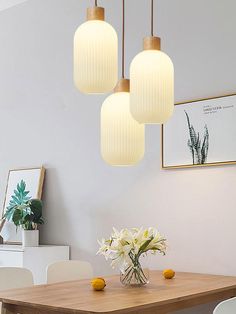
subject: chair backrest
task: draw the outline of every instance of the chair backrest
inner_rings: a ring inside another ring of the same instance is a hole
[[[47,269],[47,283],[53,283],[67,281],[77,280],[84,279],[88,279],[92,277],[93,276],[93,272],[91,264],[87,262],[81,261],[72,260],[68,261],[60,261],[49,265]]]
[[[224,301],[219,304],[218,304],[213,313],[214,314],[235,314],[236,312],[236,299],[234,296],[234,298]]]
[[[33,276],[30,270],[24,268],[12,267],[0,267],[0,290],[4,290],[22,288],[33,286]]]

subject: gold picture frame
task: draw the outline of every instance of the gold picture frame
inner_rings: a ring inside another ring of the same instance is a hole
[[[37,185],[37,190],[35,194],[34,193],[34,198],[36,198],[41,199],[42,195],[43,187],[44,182],[45,174],[46,169],[42,166],[38,167],[24,168],[13,169],[10,169],[8,172],[6,189],[5,190],[5,195],[3,205],[2,214],[2,218],[0,222],[0,232],[2,231],[6,222],[7,221],[3,218],[5,213],[7,198],[8,195],[9,181],[12,172],[25,172],[34,170],[38,170],[39,171],[39,175]],[[4,241],[4,244],[11,244],[15,245],[17,244],[21,244],[21,242],[15,241]]]
[[[236,164],[236,160],[219,161],[213,162],[208,162],[201,164],[185,164],[171,165],[167,165],[166,166],[164,153],[165,149],[164,150],[165,143],[164,136],[165,130],[164,132],[165,125],[162,124],[161,127],[161,169],[165,170],[172,169],[192,168],[201,167],[215,166],[232,165]],[[174,105],[177,106],[186,105],[198,103],[208,101],[218,100],[221,99],[225,99],[232,96],[236,97],[235,93],[231,94],[228,94],[221,96],[199,99],[188,101],[177,103]],[[235,101],[235,105],[236,107],[236,103]]]

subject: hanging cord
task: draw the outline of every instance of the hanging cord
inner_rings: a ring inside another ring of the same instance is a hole
[[[95,0],[95,7],[99,6],[98,5],[97,0]]]
[[[122,78],[126,77],[125,76],[125,0],[122,0]]]
[[[153,38],[154,34],[154,0],[151,0],[151,35]]]

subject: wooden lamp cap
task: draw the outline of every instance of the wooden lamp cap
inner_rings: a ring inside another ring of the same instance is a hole
[[[105,13],[104,8],[100,7],[89,7],[91,8],[87,8],[87,18],[88,22],[90,20],[100,20],[104,21],[105,17]]]
[[[145,37],[143,40],[143,49],[146,50],[160,50],[161,48],[161,39],[158,37]]]
[[[119,80],[114,90],[115,93],[120,92],[129,92],[130,90],[130,81],[129,79],[125,79],[123,78]]]

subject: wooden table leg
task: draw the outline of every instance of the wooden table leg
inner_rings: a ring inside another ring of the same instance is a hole
[[[14,310],[14,306],[8,304],[4,304],[3,302],[2,307],[2,313],[5,314],[14,314],[18,313]]]

